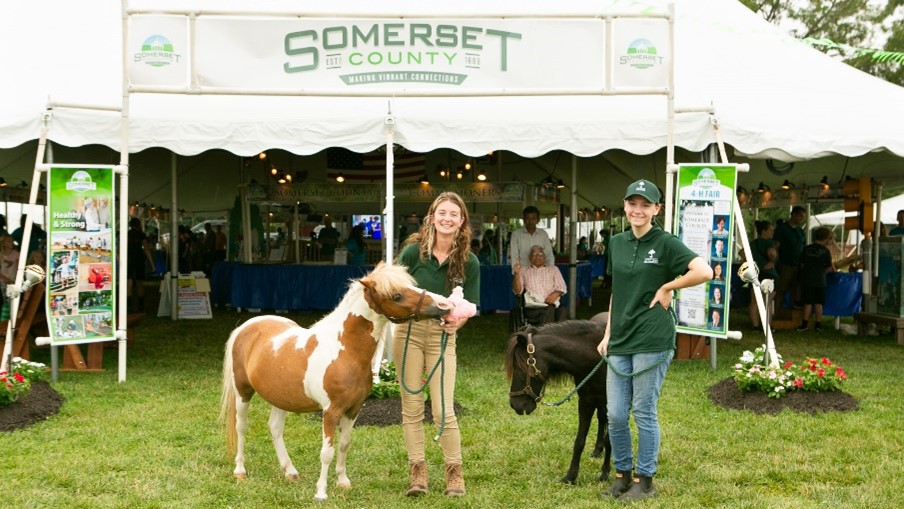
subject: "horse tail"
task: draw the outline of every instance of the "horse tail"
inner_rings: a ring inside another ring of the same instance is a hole
[[[223,365],[223,374],[220,417],[220,421],[225,423],[226,429],[226,440],[227,452],[231,455],[236,454],[237,444],[236,419],[236,408],[235,399],[236,395],[233,368],[233,349],[238,332],[238,329],[232,332],[226,344]]]

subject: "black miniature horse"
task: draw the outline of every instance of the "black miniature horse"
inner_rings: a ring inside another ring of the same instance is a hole
[[[511,380],[510,405],[519,415],[532,413],[542,397],[546,381],[570,375],[577,386],[597,366],[601,358],[597,348],[605,330],[605,323],[575,320],[543,326],[539,328],[528,327],[511,335],[505,355],[505,369],[507,377]],[[598,419],[598,432],[592,456],[597,457],[605,451],[604,461],[599,479],[603,481],[608,479],[611,468],[611,445],[608,438],[606,403],[606,367],[604,363],[596,372],[578,391],[579,428],[574,443],[571,463],[568,471],[561,481],[570,484],[575,483],[588,432],[595,412]]]

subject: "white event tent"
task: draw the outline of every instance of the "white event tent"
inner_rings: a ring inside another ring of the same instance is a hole
[[[384,143],[384,119],[390,106],[395,119],[395,141],[419,153],[446,147],[474,156],[502,148],[530,158],[558,149],[580,156],[593,156],[614,148],[638,155],[651,154],[666,145],[667,119],[664,98],[647,96],[435,97],[288,97],[133,94],[129,114],[129,149],[132,153],[159,146],[187,156],[218,148],[244,157],[269,148],[281,148],[297,154],[313,154],[333,145],[366,152]],[[723,139],[740,155],[789,161],[836,155],[856,157],[878,150],[904,156],[904,89],[852,69],[787,36],[733,0],[705,1],[675,1],[675,103],[678,108],[713,106]],[[46,101],[119,107],[122,93],[121,15],[119,2],[73,2],[41,0],[33,2],[7,2],[0,6],[0,39],[4,48],[0,86],[0,149],[19,146],[37,138]],[[666,9],[666,2],[613,0],[605,2],[465,1],[453,4],[407,1],[296,2],[270,0],[254,2],[254,11],[286,12],[296,10],[318,14],[416,18],[420,14],[447,13],[452,20],[513,14],[555,18]],[[119,113],[60,108],[54,111],[49,139],[66,146],[98,144],[119,149]],[[675,117],[675,145],[698,152],[714,141],[706,113],[686,113]],[[130,7],[175,7],[199,11],[249,8],[247,1],[131,1]],[[583,51],[576,47],[548,48],[542,55]],[[545,61],[537,60],[535,73],[543,73]]]

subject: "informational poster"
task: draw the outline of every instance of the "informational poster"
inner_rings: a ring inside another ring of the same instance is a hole
[[[182,274],[178,275],[177,292],[177,318],[182,319],[212,319],[212,313],[209,295],[211,290],[209,281],[202,272],[193,272],[189,274]],[[161,296],[158,307],[158,317],[171,316],[171,308],[170,275],[167,274],[161,283],[160,288]]]
[[[115,240],[115,216],[112,212],[113,204],[113,166],[55,165],[48,172],[48,206],[49,216],[48,233],[47,308],[50,336],[53,344],[73,344],[115,340],[115,304],[114,287],[116,279]]]
[[[713,269],[714,277],[710,282],[680,290],[674,301],[678,320],[677,331],[681,332],[723,338],[727,336],[730,283],[732,270],[733,210],[736,182],[737,165],[716,165],[682,164],[679,168],[675,212],[676,235],[692,250],[702,257]]]

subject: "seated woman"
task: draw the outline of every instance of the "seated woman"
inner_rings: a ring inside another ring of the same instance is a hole
[[[542,246],[535,245],[530,248],[529,255],[531,266],[523,269],[517,261],[513,268],[513,292],[518,296],[513,313],[517,321],[519,315],[524,318],[520,320],[535,326],[556,321],[562,321],[565,317],[565,308],[560,306],[560,297],[567,292],[567,286],[557,266],[547,266],[545,254]],[[522,324],[514,323],[513,329],[520,328]]]

